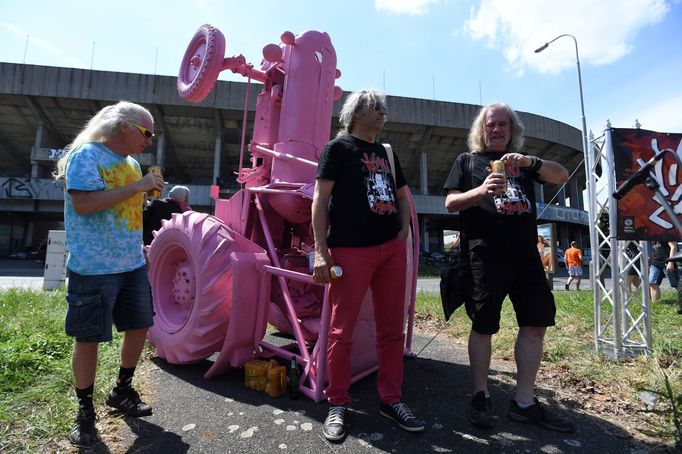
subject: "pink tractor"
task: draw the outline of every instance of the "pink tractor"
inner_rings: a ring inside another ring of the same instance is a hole
[[[277,357],[287,362],[294,358],[301,371],[300,391],[317,402],[323,399],[327,364],[327,335],[330,317],[327,286],[316,284],[311,278],[310,259],[314,250],[311,222],[311,205],[319,156],[330,135],[333,101],[341,97],[343,91],[334,83],[341,73],[336,67],[336,54],[328,34],[316,31],[307,31],[297,36],[288,31],[281,35],[281,45],[269,44],[264,47],[260,70],[255,68],[241,55],[225,58],[225,39],[220,30],[205,24],[196,33],[184,55],[177,84],[179,95],[190,102],[200,102],[210,93],[220,72],[227,69],[264,84],[262,92],[258,95],[252,139],[248,145],[250,165],[244,165],[244,142],[243,138],[237,180],[243,188],[227,200],[219,198],[217,185],[211,187],[211,196],[215,201],[215,215],[190,211],[175,215],[157,231],[149,253],[151,282],[156,316],[149,337],[159,356],[173,364],[192,364],[219,353],[205,376],[210,379],[255,357]],[[354,382],[376,371],[375,331],[371,295],[368,291],[354,335],[352,373]],[[410,355],[418,259],[418,234],[415,230],[408,240],[407,288],[404,300],[406,339],[405,354]],[[282,335],[265,337],[269,324]],[[417,226],[416,213],[412,204],[412,225]]]

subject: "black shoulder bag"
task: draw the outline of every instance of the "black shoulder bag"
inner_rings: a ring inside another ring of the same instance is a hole
[[[470,266],[468,241],[462,233],[460,233],[460,251],[452,255],[447,265],[441,270],[440,293],[445,320],[448,321],[450,317],[455,310],[465,303],[466,297],[471,294],[472,286],[472,279]],[[474,156],[469,155],[468,160],[469,168],[470,186],[469,190],[473,188]]]

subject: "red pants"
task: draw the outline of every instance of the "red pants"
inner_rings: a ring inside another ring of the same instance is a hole
[[[326,389],[327,399],[331,405],[349,405],[351,401],[348,391],[351,379],[350,358],[353,332],[363,300],[368,290],[372,289],[374,314],[376,329],[376,343],[378,363],[377,387],[382,403],[393,404],[401,400],[401,389],[403,377],[404,333],[404,309],[406,277],[406,251],[405,240],[394,239],[383,244],[369,247],[344,247],[334,248],[330,252],[336,264],[340,265],[343,270],[342,278],[332,281],[330,290],[331,318],[328,339],[328,385]]]

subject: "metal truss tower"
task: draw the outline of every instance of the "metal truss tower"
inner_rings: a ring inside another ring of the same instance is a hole
[[[594,225],[590,226],[590,234],[592,258],[590,266],[590,277],[593,284],[595,336],[595,347],[597,352],[610,359],[621,359],[640,354],[649,354],[652,344],[650,310],[650,298],[648,278],[648,250],[646,241],[640,242],[617,240],[617,211],[616,200],[611,196],[616,189],[614,157],[611,135],[611,127],[608,122],[603,136],[595,140],[590,133],[590,141],[592,152],[587,154],[589,170],[588,177],[588,208],[593,214]],[[633,281],[639,281],[639,285],[634,285]]]

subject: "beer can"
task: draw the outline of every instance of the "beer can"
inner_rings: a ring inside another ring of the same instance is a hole
[[[152,190],[148,191],[147,196],[150,199],[156,199],[160,198],[161,194],[161,190],[151,189]],[[148,173],[159,175],[163,176],[161,168],[158,166],[150,166],[148,169]]]
[[[343,271],[341,267],[337,265],[333,265],[335,266],[330,267],[329,272],[331,280],[332,279],[337,279],[343,276]]]
[[[492,164],[492,173],[499,173],[503,175],[505,180],[504,187],[497,190],[496,193],[499,194],[505,194],[507,191],[507,179],[505,165],[504,161],[499,160],[495,160]]]

